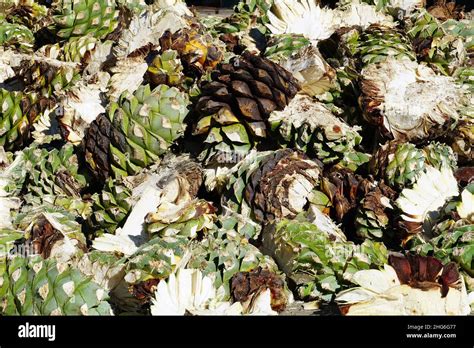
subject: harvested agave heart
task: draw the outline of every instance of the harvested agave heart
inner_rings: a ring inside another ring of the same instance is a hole
[[[271,112],[275,110],[283,110],[299,90],[298,82],[289,72],[271,61],[248,52],[244,52],[241,56],[232,58],[230,63],[220,65],[211,75],[212,81],[203,81],[200,86],[202,95],[195,105],[196,120],[194,120],[193,134],[203,138],[204,144],[200,157],[206,164],[215,161],[219,162],[219,155],[229,155],[238,158],[244,156],[255,146],[269,136],[269,130],[266,123]]]

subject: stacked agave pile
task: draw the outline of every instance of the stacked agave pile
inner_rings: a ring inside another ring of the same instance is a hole
[[[175,314],[281,314],[305,301],[304,308],[329,305],[345,314],[469,314],[474,300],[474,16],[451,2],[439,1],[426,7],[423,0],[249,0],[239,3],[230,17],[203,16],[180,0],[53,0],[0,0],[0,315]]]

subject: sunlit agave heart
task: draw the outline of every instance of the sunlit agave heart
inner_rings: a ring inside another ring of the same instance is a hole
[[[327,39],[338,29],[343,27],[360,26],[365,29],[371,24],[376,23],[384,24],[390,26],[394,25],[393,18],[375,10],[375,7],[367,4],[356,1],[352,2],[345,8],[334,10],[326,8],[322,8],[318,5],[316,0],[276,0],[272,9],[267,14],[269,18],[270,22],[267,26],[273,34],[281,34],[285,33],[302,34],[311,40],[316,41]]]

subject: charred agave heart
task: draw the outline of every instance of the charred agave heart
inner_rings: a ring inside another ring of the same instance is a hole
[[[422,289],[427,289],[435,287],[441,287],[442,298],[446,296],[450,287],[457,288],[460,280],[460,276],[456,264],[453,262],[443,265],[441,261],[433,257],[429,256],[414,255],[410,254],[404,255],[396,253],[392,253],[389,257],[389,264],[394,268],[401,283]]]

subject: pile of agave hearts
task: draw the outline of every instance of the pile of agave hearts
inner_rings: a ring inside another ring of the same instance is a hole
[[[282,314],[298,310],[320,313],[316,308],[327,306],[344,314],[470,314],[474,296],[474,148],[474,39],[473,15],[454,3],[425,4],[423,0],[242,0],[228,17],[201,14],[180,0],[55,0],[0,0],[0,313],[5,315]]]

